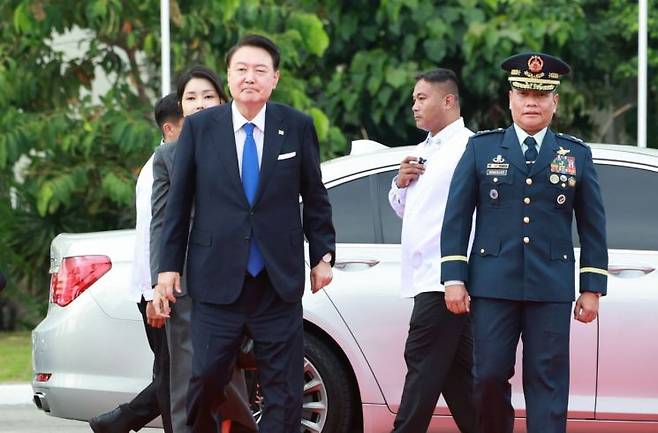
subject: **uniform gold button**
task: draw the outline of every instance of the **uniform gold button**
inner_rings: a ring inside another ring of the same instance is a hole
[[[494,177],[493,180],[494,183],[498,182],[498,178],[496,177]]]
[[[533,182],[531,178],[527,178],[526,180],[526,184],[528,185],[532,185]]]
[[[526,217],[523,218],[523,222],[526,224],[528,224],[530,222],[530,218],[526,216]]]
[[[567,259],[567,255],[565,255],[567,254],[563,255],[563,259],[566,260]]]
[[[525,197],[523,200],[525,204],[530,204],[531,201],[529,197]]]
[[[485,249],[483,247],[480,251],[481,254],[484,254],[485,253]]]
[[[524,244],[529,244],[530,242],[530,238],[528,237],[524,237],[523,240]]]

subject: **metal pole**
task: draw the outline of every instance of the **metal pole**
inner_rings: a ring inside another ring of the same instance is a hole
[[[171,81],[170,74],[171,76],[170,63],[170,29],[169,0],[161,0],[160,3],[161,39],[161,90],[163,97],[171,92]]]
[[[647,0],[639,0],[639,19],[638,42],[638,91],[637,130],[637,146],[643,148],[647,147],[647,48],[647,31],[648,9]]]

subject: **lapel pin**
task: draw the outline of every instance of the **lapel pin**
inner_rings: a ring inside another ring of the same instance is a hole
[[[279,135],[284,135],[284,131],[279,129],[278,132]]]

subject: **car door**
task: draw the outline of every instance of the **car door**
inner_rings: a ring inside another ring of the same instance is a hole
[[[658,369],[655,364],[658,359],[658,265],[658,158],[647,157],[644,164],[605,160],[598,161],[597,165],[606,212],[609,258],[608,294],[600,302],[599,328],[600,332],[598,366],[598,377],[596,407],[596,418],[603,420],[658,420]]]
[[[396,412],[398,407],[406,370],[403,355],[412,304],[412,300],[400,298],[400,239],[401,221],[389,207],[387,197],[392,178],[397,172],[398,165],[368,171],[327,185],[337,234],[336,261],[333,281],[326,291],[353,334],[369,364],[390,409]]]

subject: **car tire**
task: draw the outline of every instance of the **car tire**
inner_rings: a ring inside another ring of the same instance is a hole
[[[304,397],[301,433],[351,433],[357,402],[351,377],[342,361],[329,345],[313,334],[305,333]]]
[[[352,383],[353,380],[342,361],[327,343],[312,334],[305,333],[304,340],[304,384],[301,433],[349,433],[353,432],[352,426],[358,403]],[[252,370],[245,373],[250,405],[256,422],[260,423],[262,415],[262,407],[265,402],[260,393],[256,372]]]

